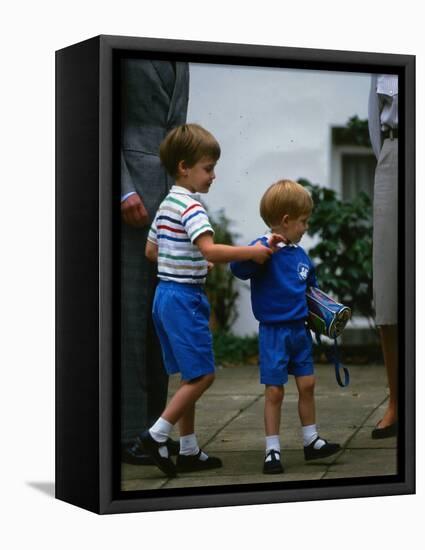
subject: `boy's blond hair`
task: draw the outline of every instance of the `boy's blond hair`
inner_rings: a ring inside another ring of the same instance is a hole
[[[160,145],[160,159],[167,171],[172,177],[176,177],[178,172],[178,165],[180,161],[184,161],[188,167],[193,167],[202,157],[208,157],[215,161],[219,159],[221,153],[219,144],[212,134],[199,125],[191,123],[179,126],[170,131]]]
[[[260,203],[260,215],[269,228],[280,224],[284,215],[288,214],[290,218],[296,218],[303,215],[307,215],[311,214],[313,207],[313,202],[310,194],[302,185],[294,181],[285,179],[272,184],[266,191],[263,196]]]

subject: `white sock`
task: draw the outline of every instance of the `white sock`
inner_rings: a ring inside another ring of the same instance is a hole
[[[188,456],[197,454],[199,451],[199,447],[197,441],[195,433],[180,437],[180,454]]]
[[[180,437],[180,455],[189,456],[193,456],[198,454],[200,450],[198,444],[197,439],[195,433]],[[202,451],[201,452],[199,458],[200,460],[205,461],[208,459],[208,455]]]
[[[173,425],[166,420],[160,417],[149,430],[149,432],[153,439],[159,443],[166,443],[169,438]],[[169,457],[167,445],[162,445],[164,446],[159,447],[158,452],[164,458]]]
[[[158,442],[163,442],[165,443],[168,439],[170,435],[173,425],[166,420],[160,417],[158,419],[149,430],[150,433],[153,439]]]
[[[305,447],[309,445],[316,439],[319,437],[318,435],[316,423],[312,425],[304,426],[302,427],[303,435],[303,442]],[[314,445],[314,449],[320,449],[325,443],[324,439],[319,438]]]
[[[266,436],[266,455],[270,450],[274,450],[278,452],[280,456],[280,440],[279,435],[273,435],[271,436]],[[272,456],[267,456],[266,460],[264,461],[271,461]]]

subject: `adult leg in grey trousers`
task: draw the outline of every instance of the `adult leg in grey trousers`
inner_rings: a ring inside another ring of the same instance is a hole
[[[121,439],[123,443],[131,443],[142,431],[151,426],[165,407],[167,397],[168,377],[162,364],[160,345],[153,325],[151,313],[157,278],[157,266],[146,259],[144,250],[149,227],[135,228],[122,223],[121,270],[121,380],[122,384],[121,399]]]

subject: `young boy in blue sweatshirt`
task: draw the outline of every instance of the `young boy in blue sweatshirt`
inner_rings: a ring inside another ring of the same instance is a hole
[[[299,396],[298,408],[303,434],[305,460],[328,457],[340,450],[340,445],[328,442],[319,436],[316,425],[314,393],[315,379],[312,358],[312,339],[306,323],[308,313],[306,291],[311,286],[317,286],[314,267],[308,255],[298,244],[308,227],[308,221],[313,208],[311,196],[303,186],[291,180],[281,180],[269,187],[261,199],[260,212],[262,218],[273,233],[283,236],[284,242],[279,244],[280,250],[274,253],[269,261],[261,265],[250,261],[237,261],[230,264],[233,274],[242,280],[250,279],[252,310],[259,323],[259,346],[260,380],[265,386],[265,409],[264,413],[266,440],[266,447],[263,474],[278,474],[283,472],[280,449],[280,429],[281,409],[284,396],[284,386],[288,380],[288,374],[294,374]],[[265,235],[250,243],[254,245],[259,242],[267,246],[270,235]]]

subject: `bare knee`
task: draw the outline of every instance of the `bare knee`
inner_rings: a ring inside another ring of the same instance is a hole
[[[265,397],[266,401],[273,405],[278,405],[282,402],[284,395],[284,390],[283,386],[277,386],[267,385],[266,388],[265,393]]]
[[[304,376],[306,377],[301,377],[297,380],[297,384],[300,397],[313,397],[315,388],[315,377],[313,376]]]

